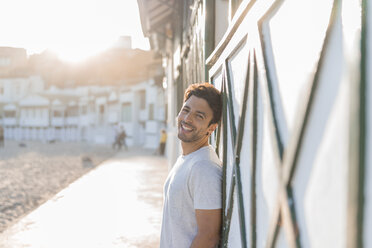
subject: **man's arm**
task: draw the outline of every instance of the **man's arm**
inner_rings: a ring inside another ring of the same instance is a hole
[[[221,226],[222,220],[221,222],[222,210],[220,209],[210,210],[206,210],[196,209],[196,218],[198,229],[197,235],[194,239],[190,248],[214,248],[218,244],[220,237]]]

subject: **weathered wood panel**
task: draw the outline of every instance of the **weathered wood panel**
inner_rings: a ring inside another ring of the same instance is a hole
[[[365,163],[366,167],[365,180],[365,214],[364,223],[363,230],[364,228],[363,237],[364,247],[372,247],[372,235],[370,235],[372,228],[372,5],[371,1],[363,1],[362,3],[363,9],[362,22],[364,25],[363,30],[365,33],[364,42],[365,48],[364,52],[365,56],[365,68],[366,98],[366,155],[366,159]],[[363,46],[362,51],[363,53]]]
[[[372,245],[372,240],[367,233],[372,228],[371,177],[371,142],[370,127],[372,122],[370,44],[371,22],[369,1],[323,0],[250,1],[242,1],[224,37],[207,61],[210,67],[209,76],[212,83],[222,90],[225,102],[224,117],[218,135],[211,141],[218,142],[218,151],[224,163],[224,212],[223,247],[359,247]]]

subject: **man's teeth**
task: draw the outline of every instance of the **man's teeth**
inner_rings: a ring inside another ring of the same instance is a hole
[[[189,128],[183,125],[182,124],[183,129],[185,129],[187,131],[191,131],[192,129],[193,128]]]

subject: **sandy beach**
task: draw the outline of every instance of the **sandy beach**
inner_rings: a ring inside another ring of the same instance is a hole
[[[67,142],[60,142],[49,144],[36,141],[21,142],[13,141],[6,141],[5,147],[0,147],[0,233],[2,232],[13,223],[52,197],[71,183],[95,167],[103,161],[111,157],[115,154],[110,145],[94,145],[85,143]]]

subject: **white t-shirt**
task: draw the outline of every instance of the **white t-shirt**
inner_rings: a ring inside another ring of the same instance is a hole
[[[174,166],[170,172],[164,186],[164,200],[162,226],[161,235],[160,248],[189,248],[197,233],[197,226],[195,214],[195,209],[222,209],[222,170],[220,161],[212,146],[205,146],[196,151],[184,156],[182,155],[178,158]]]

